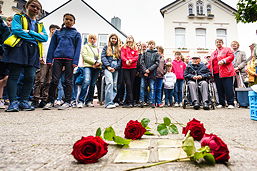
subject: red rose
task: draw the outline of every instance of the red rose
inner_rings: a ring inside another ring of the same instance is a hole
[[[107,143],[103,141],[100,137],[96,136],[97,137],[89,136],[87,137],[83,137],[74,144],[72,153],[71,153],[78,162],[87,164],[88,163],[93,163],[97,162],[99,158],[103,157],[108,151],[107,147],[108,145]]]
[[[127,125],[124,132],[125,136],[125,138],[134,140],[139,139],[143,136],[146,131],[146,130],[141,124],[141,123],[136,120],[137,121],[130,120],[127,124]]]
[[[230,159],[229,152],[227,145],[217,136],[213,134],[205,134],[201,141],[201,145],[202,147],[207,146],[209,146],[211,150],[211,153],[214,157],[217,162],[226,162]]]
[[[189,130],[190,130],[190,134],[195,140],[199,141],[201,140],[205,133],[205,129],[202,123],[194,118],[193,119],[193,120],[189,121],[191,122],[188,122],[186,127],[183,127],[182,133],[186,135]]]

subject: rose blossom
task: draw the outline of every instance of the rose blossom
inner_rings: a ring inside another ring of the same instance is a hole
[[[228,161],[230,157],[229,155],[229,151],[227,146],[217,135],[213,134],[205,134],[201,141],[201,146],[203,147],[205,146],[209,146],[211,150],[211,153],[214,157],[217,162],[226,162]]]
[[[141,123],[136,120],[137,121],[130,120],[127,124],[127,125],[124,132],[125,136],[125,138],[134,140],[139,139],[143,136],[146,131],[146,130],[141,124]]]
[[[201,140],[205,133],[205,129],[202,123],[194,118],[193,119],[193,120],[189,121],[191,122],[188,122],[186,127],[183,127],[182,133],[186,135],[189,130],[190,130],[190,134],[195,140],[199,141]]]
[[[78,162],[87,164],[88,163],[93,163],[97,162],[99,158],[103,157],[108,151],[107,147],[108,145],[107,143],[103,141],[100,137],[96,136],[97,137],[89,136],[87,137],[83,137],[74,144],[72,153],[71,153]]]

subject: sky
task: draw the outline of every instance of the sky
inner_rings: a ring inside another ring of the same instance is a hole
[[[158,45],[163,45],[163,32],[164,28],[163,23],[163,18],[160,12],[160,9],[174,1],[175,0],[83,0],[86,2],[97,11],[104,17],[109,21],[111,21],[111,18],[115,16],[121,18],[121,31],[128,35],[133,35],[136,41],[140,41],[145,42],[149,40],[155,40]],[[43,6],[46,11],[50,12],[63,4],[70,0],[40,0]],[[222,0],[235,9],[238,0]],[[248,26],[244,25],[240,30],[239,28],[239,34],[246,34],[245,30]],[[248,48],[248,44],[246,47]]]

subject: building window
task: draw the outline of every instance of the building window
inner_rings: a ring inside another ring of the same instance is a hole
[[[107,45],[108,41],[108,34],[99,34],[98,37],[99,48],[101,48],[101,49],[105,46]]]
[[[196,48],[204,48],[205,50],[206,46],[206,29],[202,28],[197,28],[196,31],[196,44],[198,47]]]
[[[227,30],[225,29],[218,29],[216,30],[217,34],[217,39],[222,39],[224,43],[224,46],[227,46]]]
[[[175,28],[175,47],[178,48],[183,48],[187,47],[185,45],[185,28]]]
[[[211,14],[211,5],[208,4],[207,7],[207,15]]]
[[[2,14],[2,11],[3,1],[0,1],[0,14]]]
[[[189,15],[193,15],[193,4],[190,4],[188,5]]]
[[[197,15],[203,15],[203,1],[202,0],[198,0],[196,3]]]
[[[82,45],[84,45],[88,43],[88,37],[89,33],[82,33]]]

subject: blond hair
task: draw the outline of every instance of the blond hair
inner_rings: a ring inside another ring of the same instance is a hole
[[[92,43],[91,40],[93,37],[96,41],[97,40],[97,36],[94,34],[89,34],[88,37],[88,42],[91,43]]]
[[[128,38],[126,39],[131,38],[133,39],[133,43],[132,44],[128,44],[130,43],[126,41],[126,42],[123,47],[125,48],[129,47],[134,50],[137,50],[137,47],[135,42],[133,36],[129,35],[131,36],[126,37]]]

